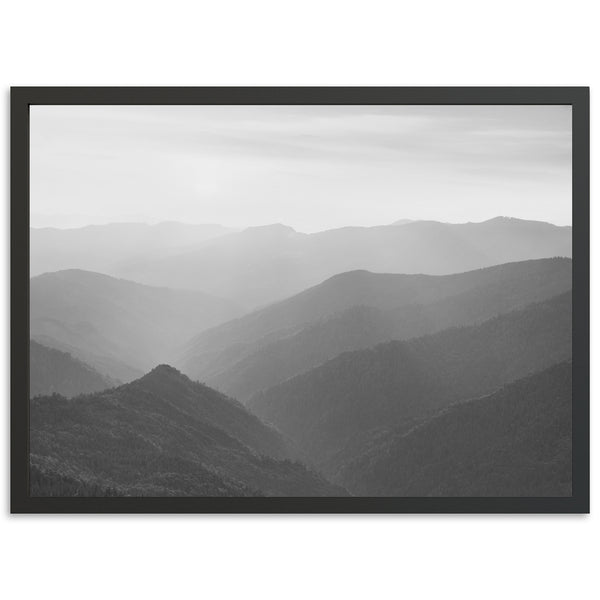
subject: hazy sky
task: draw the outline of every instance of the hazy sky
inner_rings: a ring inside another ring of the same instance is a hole
[[[431,219],[454,222],[479,221],[502,215],[571,225],[571,108],[565,106],[164,106],[32,106],[31,111],[31,225],[67,227],[115,221],[156,222],[170,220],[241,227],[280,222],[306,232],[348,225],[379,225],[402,219]]]

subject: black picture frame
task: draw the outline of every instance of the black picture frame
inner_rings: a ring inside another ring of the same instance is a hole
[[[11,91],[11,396],[11,508],[13,513],[589,513],[589,87],[172,87],[13,87]],[[367,104],[406,105],[572,105],[573,285],[573,492],[571,497],[516,497],[422,498],[418,497],[278,498],[212,498],[208,497],[148,498],[107,497],[97,498],[67,497],[30,497],[28,487],[29,441],[29,107],[36,104],[53,105],[170,105],[203,104],[251,105]]]

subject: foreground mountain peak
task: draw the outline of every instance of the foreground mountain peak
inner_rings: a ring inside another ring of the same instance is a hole
[[[168,364],[164,363],[158,365],[152,369],[146,374],[137,381],[163,379],[187,381],[190,379],[177,369]]]
[[[164,363],[158,365],[151,370],[148,374],[163,375],[173,375],[178,376],[185,377],[180,371],[168,364]]]
[[[180,390],[187,389],[194,383],[188,377],[173,367],[167,364],[159,364],[150,371],[138,379],[132,382],[128,385],[140,386],[149,390]]]

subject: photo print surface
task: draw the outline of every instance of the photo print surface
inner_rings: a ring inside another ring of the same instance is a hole
[[[563,497],[572,496],[572,148],[570,105],[245,106],[37,105],[30,108],[30,495],[40,497]]]

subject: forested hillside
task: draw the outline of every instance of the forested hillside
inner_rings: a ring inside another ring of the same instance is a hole
[[[556,258],[506,264],[486,269],[446,276],[380,274],[361,271],[343,273],[288,299],[206,331],[192,339],[185,347],[177,364],[183,371],[244,401],[252,394],[311,368],[345,351],[366,348],[382,341],[420,336],[454,326],[474,323],[571,290],[571,259]]]
[[[506,385],[491,395],[452,405],[406,431],[391,427],[363,444],[362,452],[355,447],[351,453],[356,457],[341,466],[339,478],[354,494],[370,496],[548,496],[570,496],[572,476],[572,369],[569,361]]]
[[[421,336],[455,326],[469,325],[550,297],[571,289],[571,261],[567,259],[548,259],[526,263],[514,263],[448,278],[440,283],[437,292],[429,291],[429,297],[446,293],[453,294],[431,302],[413,303],[390,309],[381,309],[370,306],[355,306],[309,323],[295,333],[282,333],[280,339],[259,341],[255,351],[244,350],[247,354],[231,365],[208,375],[205,380],[211,385],[245,402],[253,394],[306,371],[346,351],[367,348],[381,342]],[[390,276],[365,273],[352,274],[364,284],[356,283],[355,289],[377,291],[381,297],[375,296],[368,300],[379,306],[391,303],[401,295],[390,290],[378,289],[378,282]],[[226,364],[233,354],[224,351],[220,363]],[[352,298],[352,287],[345,298]],[[410,278],[405,288],[410,289]]]
[[[365,350],[345,353],[316,368],[253,396],[248,404],[249,408],[266,421],[273,424],[292,439],[316,464],[328,465],[328,474],[336,471],[330,463],[331,458],[355,436],[439,409],[454,402],[490,393],[506,383],[570,358],[572,333],[571,294],[567,293],[542,303],[537,303],[474,326],[448,329],[436,334],[406,341],[394,341]]]
[[[70,354],[46,347],[31,339],[30,344],[30,396],[60,394],[68,398],[76,395],[98,391],[115,386],[118,382],[99,373],[90,366],[74,358]]]
[[[29,477],[30,495],[36,497],[103,497],[120,496],[124,495],[114,488],[106,487],[64,475],[58,473],[49,469],[40,469],[36,464],[30,464],[29,469]]]
[[[109,489],[120,495],[168,496],[247,495],[301,496],[344,495],[344,490],[331,484],[315,473],[289,458],[293,455],[280,435],[245,410],[239,403],[187,378],[164,364],[137,381],[106,391],[69,399],[57,395],[32,398],[30,414],[30,440],[31,462],[42,473],[50,472],[52,481],[75,480],[95,489]],[[42,482],[41,489],[53,486]]]

